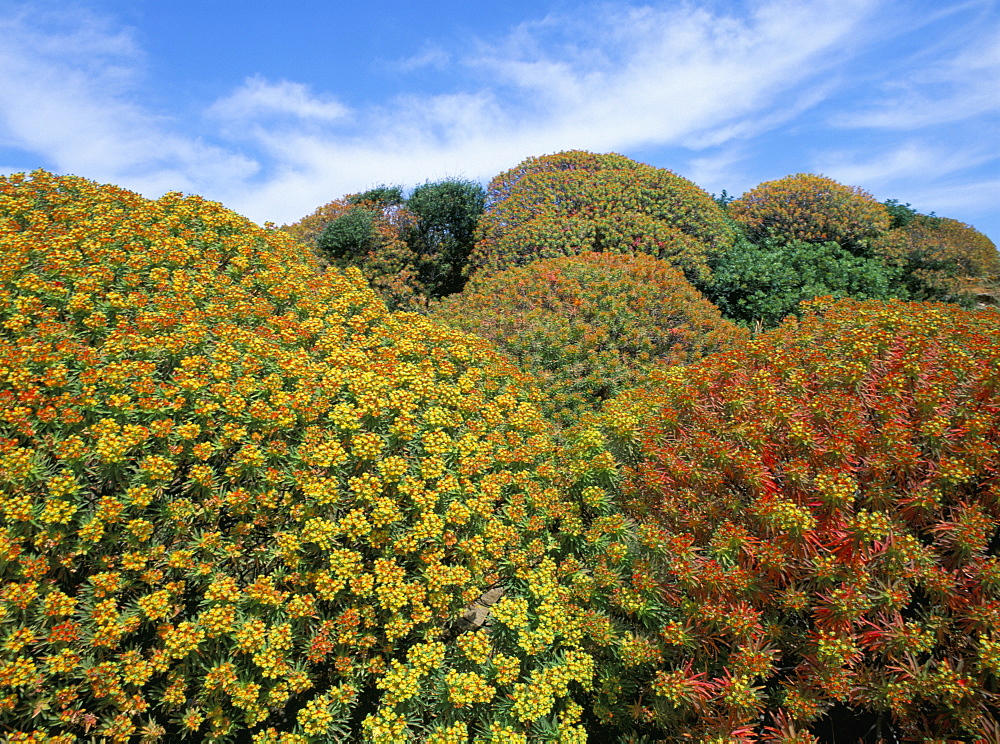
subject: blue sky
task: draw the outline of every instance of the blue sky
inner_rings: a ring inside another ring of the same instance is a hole
[[[815,173],[972,224],[1000,244],[1000,10],[999,0],[693,0],[689,2],[595,3],[536,0],[532,3],[455,0],[365,3],[252,0],[0,0],[0,174],[41,168],[121,185],[151,197],[178,190],[214,199],[258,222],[290,223],[338,196],[384,183],[408,185],[455,176],[485,181],[529,156],[569,149],[615,151],[690,178],[709,192],[739,194],[759,183],[799,172]]]

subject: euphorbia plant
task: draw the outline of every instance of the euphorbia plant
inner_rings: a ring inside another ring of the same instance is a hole
[[[538,391],[485,343],[416,315],[389,313],[356,271],[322,273],[310,251],[280,231],[259,228],[217,204],[172,193],[152,202],[122,189],[40,172],[0,178],[0,726],[6,741],[177,740],[299,742],[355,737],[382,742],[406,739],[519,741],[550,736],[581,740],[580,720],[595,673],[593,657],[619,642],[607,610],[590,608],[591,596],[622,581],[617,573],[603,590],[585,582],[586,544],[612,540],[619,523],[600,521],[615,467],[610,455],[592,442],[579,457],[559,451],[536,406]],[[493,632],[462,627],[465,608],[497,587]]]
[[[431,316],[488,339],[517,362],[524,371],[535,376],[547,395],[540,403],[543,410],[563,426],[575,425],[583,410],[596,408],[601,402],[636,384],[649,369],[657,365],[687,364],[718,351],[733,348],[749,338],[748,332],[727,320],[669,262],[644,254],[586,253],[540,260],[489,276],[475,278],[463,291],[429,307]]]
[[[672,263],[692,279],[709,275],[705,257],[733,242],[736,232],[714,200],[692,182],[665,169],[657,168],[614,154],[597,154],[581,151],[569,151],[529,158],[493,179],[487,191],[486,208],[477,228],[478,242],[469,259],[467,274],[492,273],[536,260],[586,252],[645,253]]]
[[[644,521],[651,544],[661,550],[660,580],[670,608],[659,637],[660,666],[639,689],[649,721],[705,734],[755,728],[762,714],[773,714],[772,736],[789,736],[821,718],[837,703],[883,716],[910,737],[978,737],[997,729],[1000,662],[1000,479],[1000,313],[973,312],[942,304],[817,300],[806,307],[801,321],[789,320],[738,350],[661,374],[656,382],[605,405],[604,430],[625,467],[629,511]]]

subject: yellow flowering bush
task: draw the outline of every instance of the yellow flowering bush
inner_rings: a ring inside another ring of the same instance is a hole
[[[628,587],[627,601],[588,605],[595,593],[611,596],[631,570],[602,555],[593,571],[585,563],[628,529],[609,513],[614,464],[599,441],[585,439],[559,450],[537,407],[540,394],[484,342],[413,314],[390,314],[356,270],[321,272],[309,250],[279,230],[258,227],[216,203],[172,193],[152,202],[117,187],[39,172],[0,177],[0,723],[9,740],[205,741],[308,742],[357,735],[373,741],[529,740],[560,732],[573,741],[595,677],[593,659],[617,643],[615,614],[643,604],[641,591]],[[501,590],[497,621],[463,639],[463,614],[492,588]]]

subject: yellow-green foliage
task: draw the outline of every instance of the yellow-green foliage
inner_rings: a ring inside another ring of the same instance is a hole
[[[971,226],[953,219],[918,215],[905,225],[884,234],[874,244],[875,251],[886,263],[900,267],[933,294],[954,295],[960,291],[963,278],[1000,277],[1000,255],[995,244],[986,236]]]
[[[570,151],[528,159],[493,179],[487,193],[487,208],[479,223],[477,244],[469,260],[467,272],[491,273],[539,259],[592,251],[614,253],[643,252],[669,261],[693,278],[707,276],[706,255],[731,243],[735,234],[717,204],[704,190],[670,171],[642,164],[616,154],[596,154],[580,151]]]
[[[729,204],[730,213],[755,239],[774,238],[787,241],[797,240],[816,242],[834,241],[847,248],[861,245],[889,229],[892,219],[885,206],[876,201],[872,195],[859,188],[846,186],[824,176],[802,173],[763,183]]]
[[[538,379],[546,394],[542,408],[564,426],[575,423],[583,409],[595,408],[603,401],[632,386],[653,365],[686,364],[719,350],[732,348],[749,337],[746,331],[727,320],[668,262],[640,253],[628,255],[587,253],[537,261],[472,281],[461,294],[451,296],[431,308],[431,316],[492,341]]]
[[[172,193],[152,202],[120,188],[39,172],[0,178],[0,694],[0,723],[10,741],[69,741],[75,736],[111,741],[224,740],[248,730],[256,742],[331,741],[352,729],[371,741],[402,741],[407,735],[474,736],[509,742],[556,726],[566,737],[579,736],[579,704],[596,673],[587,646],[616,644],[606,616],[581,606],[595,591],[580,562],[560,547],[575,540],[600,550],[624,528],[621,521],[587,521],[603,502],[612,462],[599,437],[558,455],[536,408],[536,394],[483,342],[413,314],[389,314],[356,271],[318,273],[315,258],[283,232],[259,228],[213,202]],[[504,587],[492,632],[453,637],[452,625],[464,607],[495,585]],[[604,587],[614,586],[627,567],[601,568]]]

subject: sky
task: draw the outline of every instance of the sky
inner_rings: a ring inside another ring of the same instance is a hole
[[[760,183],[796,173],[819,173],[873,194],[974,225],[1000,245],[1000,0],[709,0],[593,3],[558,0],[383,0],[379,3],[252,0],[0,0],[0,175],[40,168],[118,185],[152,198],[174,190],[214,199],[258,223],[289,224],[339,196],[384,184],[411,186],[450,177],[487,181],[527,157],[572,149],[615,152],[687,177],[710,193],[740,194]]]

